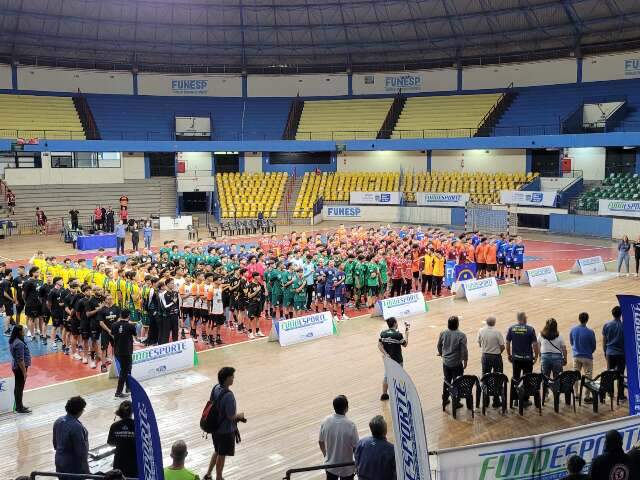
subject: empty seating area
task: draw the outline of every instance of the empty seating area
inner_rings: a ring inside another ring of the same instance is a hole
[[[405,174],[403,180],[401,191],[405,192],[405,196],[408,201],[415,201],[415,192],[458,193],[469,193],[471,202],[481,204],[492,204],[499,203],[500,190],[516,190],[533,180],[538,174],[530,173],[497,173],[493,174],[487,173],[432,172],[420,172],[422,173]]]
[[[288,177],[287,172],[269,173],[234,173],[216,173],[216,180],[220,204],[221,219],[238,218],[257,218],[259,212],[263,212],[264,218],[276,218],[279,205],[282,199]]]
[[[375,139],[390,109],[393,99],[389,98],[371,99],[327,100],[305,101],[296,136],[296,140],[335,140],[358,139]]]
[[[85,134],[71,97],[65,97],[30,95],[0,94],[0,138],[9,138],[13,139],[20,138],[38,138],[74,140],[85,140]]]
[[[611,173],[603,182],[602,187],[597,187],[584,193],[578,200],[576,207],[581,210],[592,211],[599,211],[599,199],[624,200],[640,200],[640,177],[638,174],[624,173]]]
[[[501,93],[493,93],[489,94],[413,97],[408,97],[392,134],[392,138],[454,137],[469,137],[474,136],[484,116],[496,103],[500,97]]]

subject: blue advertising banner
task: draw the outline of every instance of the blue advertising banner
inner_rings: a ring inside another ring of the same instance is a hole
[[[161,442],[155,415],[150,401],[144,389],[138,381],[129,374],[128,381],[128,386],[131,392],[135,425],[135,433],[137,461],[139,476],[139,480],[164,480],[162,454]]]
[[[622,312],[624,332],[625,353],[627,368],[627,381],[628,387],[629,409],[630,415],[640,415],[640,297],[632,295],[617,295]]]
[[[445,263],[445,269],[444,286],[449,287],[452,285],[455,280],[455,272],[456,264],[455,260],[450,260]]]
[[[460,264],[455,266],[454,273],[454,281],[457,282],[475,279],[477,275],[477,267],[476,263],[469,263],[465,264]]]

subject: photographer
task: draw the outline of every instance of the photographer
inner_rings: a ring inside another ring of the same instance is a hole
[[[222,480],[225,461],[227,456],[234,456],[235,452],[235,444],[240,441],[237,425],[238,422],[247,422],[242,412],[237,413],[236,401],[233,393],[230,388],[234,381],[235,369],[231,367],[222,367],[218,373],[218,384],[215,385],[211,393],[211,399],[218,407],[220,422],[212,435],[214,450],[207,472],[202,480],[212,480],[212,472],[215,466],[216,474],[216,480]]]
[[[398,329],[398,323],[395,317],[391,317],[386,320],[388,328],[380,333],[378,348],[384,357],[389,357],[401,365],[403,365],[402,347],[407,347],[409,335],[409,323],[405,323],[405,331],[404,336]],[[383,392],[380,398],[383,401],[389,400],[387,379],[385,374],[383,381]]]
[[[97,321],[102,331],[100,336],[101,346],[101,372],[103,373],[107,372],[107,367],[110,362],[108,360],[108,351],[110,344],[113,349],[113,337],[111,332],[111,328],[113,324],[120,315],[120,308],[116,305],[114,303],[113,297],[109,294],[107,294],[103,301],[101,309],[98,312],[96,316]]]
[[[114,348],[114,355],[119,367],[119,376],[117,388],[115,395],[116,398],[123,398],[127,396],[123,391],[128,376],[131,372],[132,365],[133,339],[136,335],[136,322],[129,322],[130,312],[127,310],[122,310],[120,314],[120,318],[111,326],[111,332],[113,336]]]

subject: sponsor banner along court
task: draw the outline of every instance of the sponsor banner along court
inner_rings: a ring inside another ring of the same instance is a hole
[[[383,205],[401,205],[403,197],[403,192],[369,192],[355,191],[350,193],[350,204],[360,204]]]
[[[500,192],[500,203],[510,205],[542,206],[551,207],[555,206],[556,199],[557,195],[557,191],[528,191],[520,190],[512,191],[504,190]]]
[[[330,312],[321,312],[323,313],[314,314],[282,321],[278,322],[274,322],[277,332],[278,340],[281,346],[286,346],[309,341],[318,338],[337,334],[333,318]]]
[[[428,206],[439,207],[437,206],[464,207],[470,199],[470,194],[448,193],[436,193],[416,192],[416,201],[418,206]]]
[[[427,313],[428,307],[421,292],[417,292],[406,295],[379,300],[376,304],[375,314],[381,316],[386,320],[391,317],[402,318],[414,315]]]
[[[636,217],[636,218],[640,217],[640,201],[613,200],[605,199],[600,199],[599,204],[598,215],[605,216],[613,216]]]
[[[627,371],[627,383],[630,415],[640,415],[640,297],[632,295],[617,295],[622,310],[623,320],[625,352]]]
[[[469,303],[481,299],[495,297],[499,296],[500,292],[495,276],[483,279],[477,280],[469,280],[460,282],[457,284],[456,295],[457,298],[465,297]]]
[[[532,287],[536,287],[558,282],[558,278],[553,266],[540,267],[540,268],[525,270],[524,274],[520,283],[523,284],[528,284]]]
[[[576,273],[589,274],[598,273],[606,271],[606,268],[603,261],[601,256],[596,256],[587,258],[579,259],[575,262],[570,272]]]
[[[140,381],[191,368],[197,366],[198,360],[197,353],[194,346],[193,340],[187,339],[134,351],[132,356],[133,362],[131,375]],[[110,375],[118,377],[119,371],[119,367],[116,361]]]

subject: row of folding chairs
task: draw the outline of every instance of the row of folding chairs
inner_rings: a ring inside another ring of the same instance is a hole
[[[209,228],[209,232],[211,237],[217,236],[219,232],[224,235],[228,236],[247,235],[260,233],[263,234],[276,232],[276,225],[274,221],[268,219],[264,220],[253,219],[251,220],[236,220],[228,222],[224,222],[220,224],[220,228],[212,225]]]
[[[482,414],[485,415],[491,398],[500,402],[502,414],[506,414],[507,404],[511,409],[517,403],[519,414],[523,416],[525,403],[532,397],[540,416],[548,393],[552,392],[555,412],[559,413],[560,397],[564,396],[566,405],[572,405],[575,413],[576,409],[576,399],[581,406],[584,389],[591,392],[593,398],[592,405],[593,411],[597,414],[599,403],[604,403],[608,394],[610,398],[612,412],[614,407],[614,390],[618,387],[617,404],[626,386],[625,378],[616,370],[607,370],[592,379],[582,376],[578,371],[568,370],[562,372],[557,378],[552,379],[540,373],[528,373],[519,378],[508,379],[504,373],[487,373],[479,379],[476,375],[462,375],[445,384],[451,398],[452,414],[455,419],[457,406],[461,399],[465,399],[467,408],[474,414],[474,399],[476,408],[482,407]],[[575,385],[579,383],[579,393],[576,398]],[[443,412],[447,405],[443,399]]]

